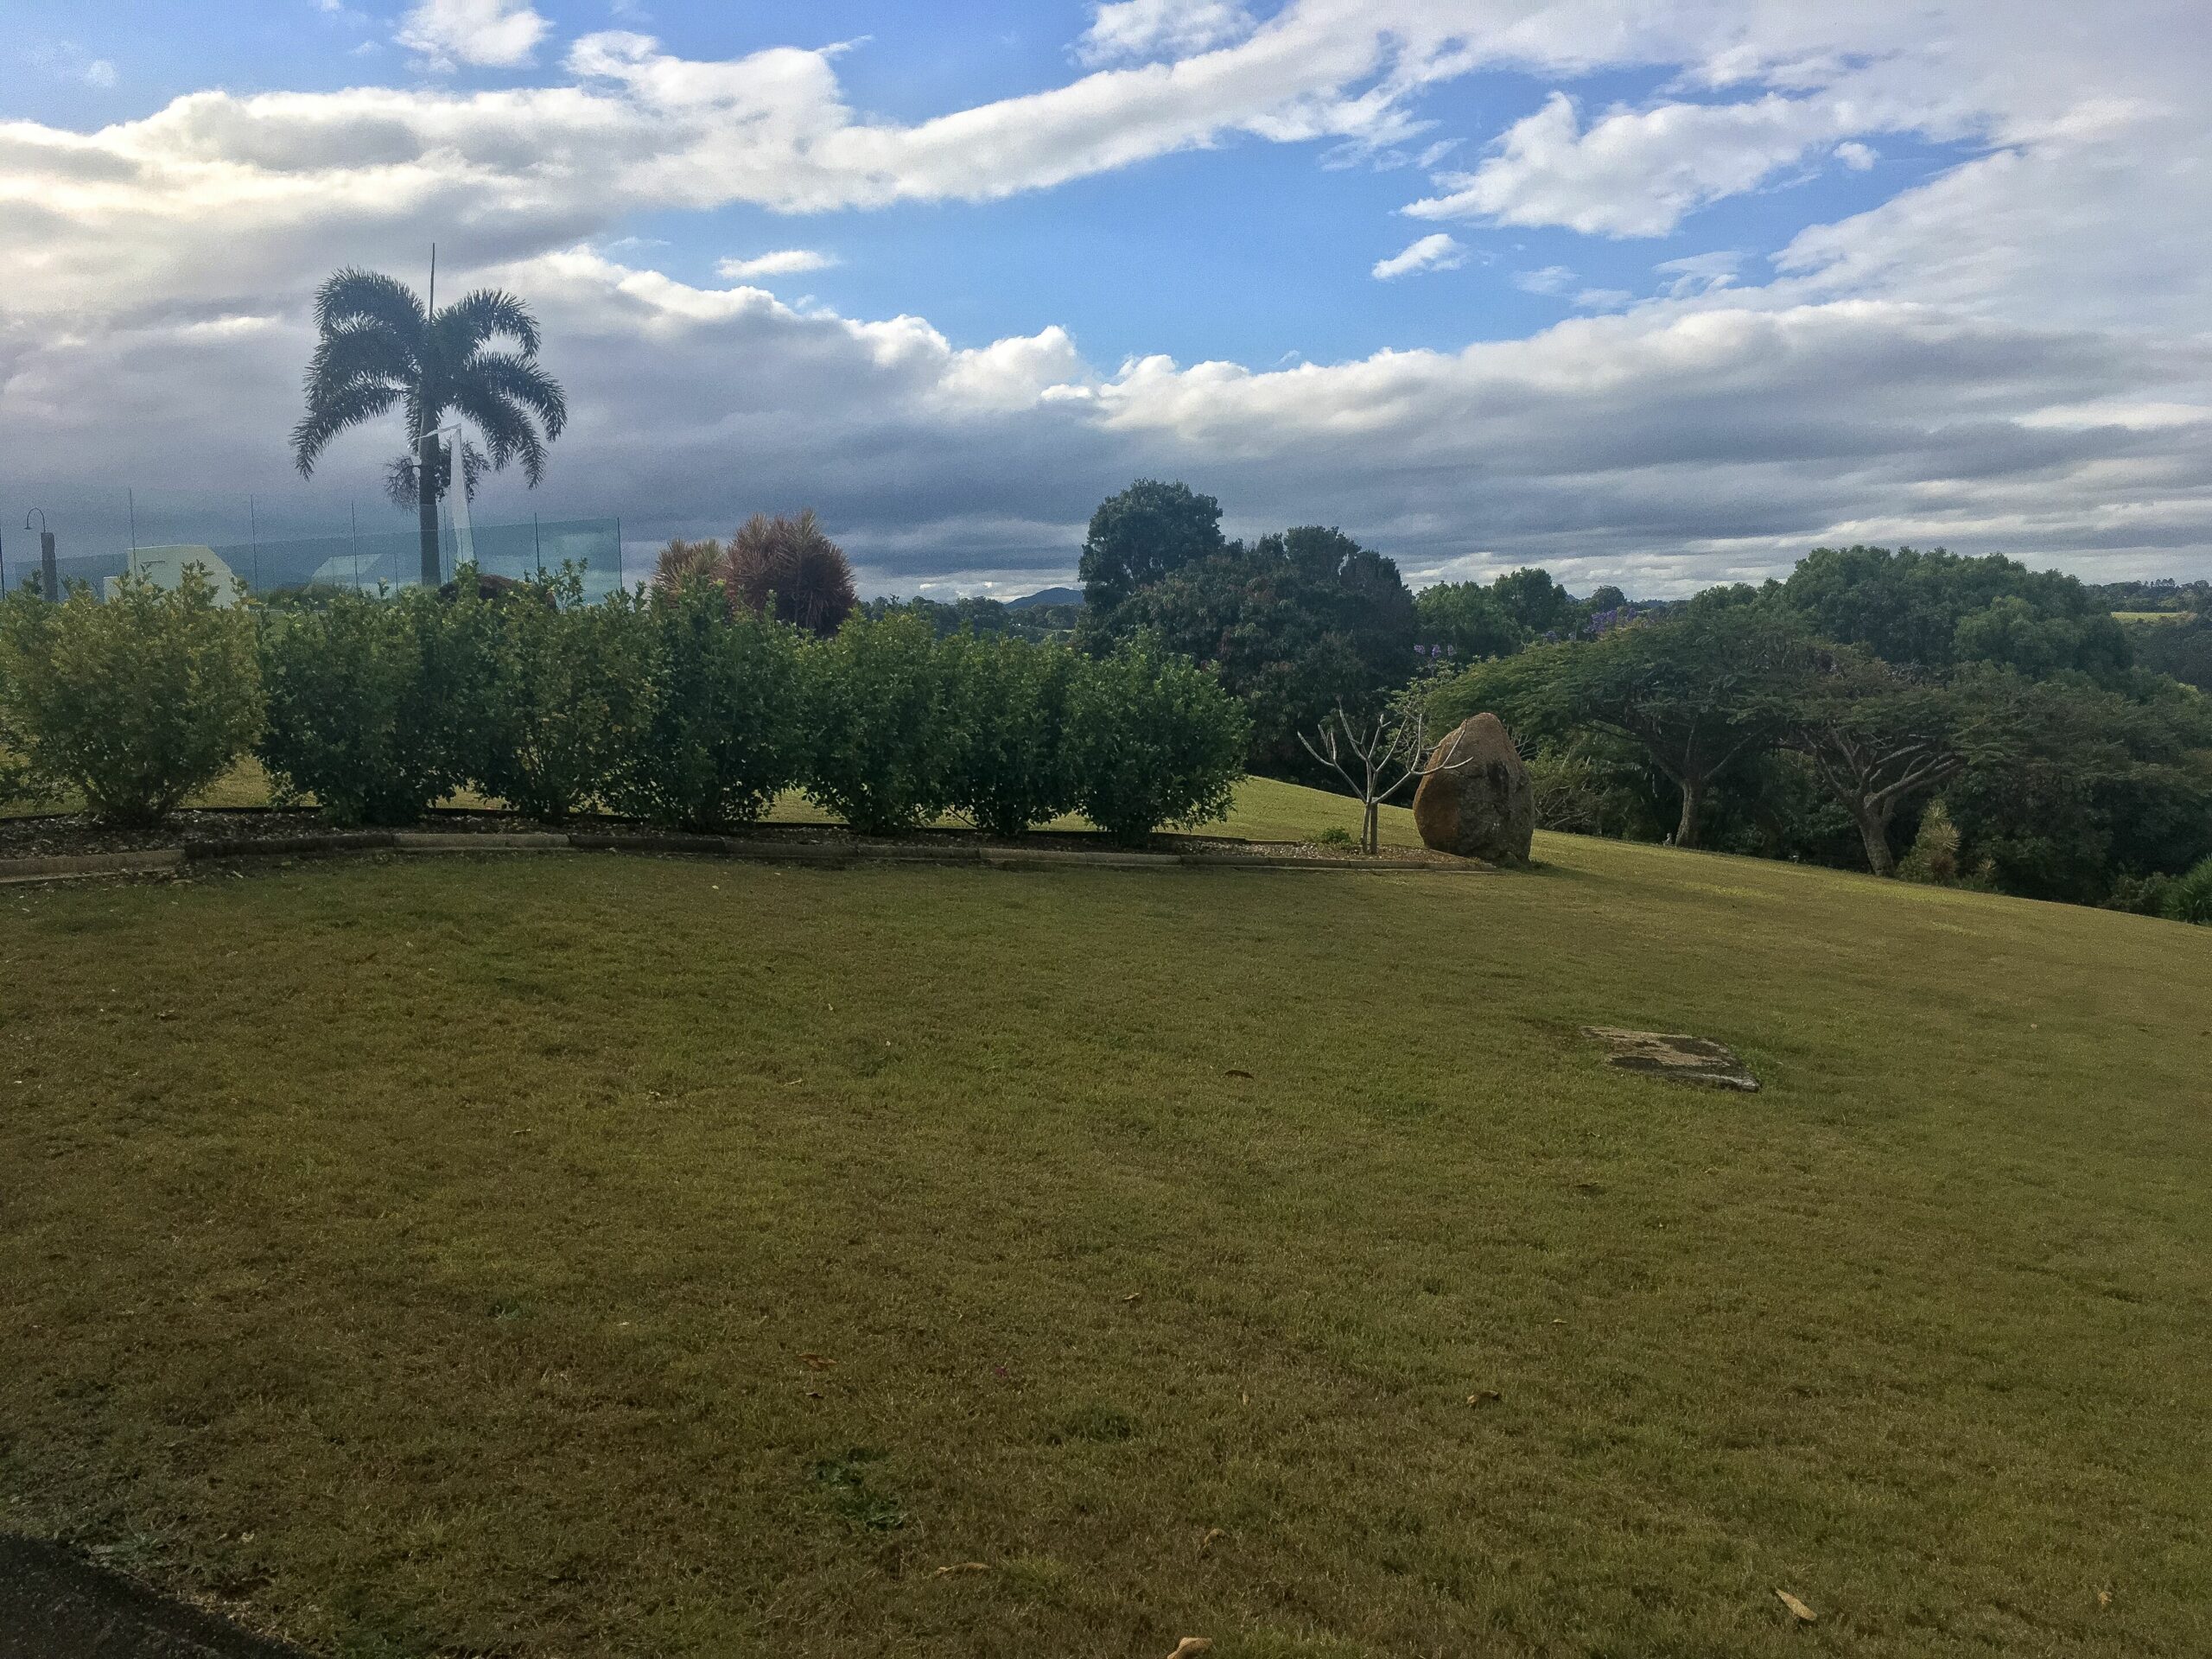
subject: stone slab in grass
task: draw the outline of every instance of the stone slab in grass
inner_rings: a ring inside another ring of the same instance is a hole
[[[1583,1033],[1607,1048],[1606,1064],[1617,1068],[1677,1082],[1754,1093],[1761,1085],[1731,1049],[1715,1041],[1686,1034],[1643,1032],[1614,1027],[1586,1027]]]

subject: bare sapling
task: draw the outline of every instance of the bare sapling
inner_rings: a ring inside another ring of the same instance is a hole
[[[1314,759],[1335,771],[1363,807],[1362,850],[1371,856],[1379,853],[1379,808],[1410,783],[1449,767],[1456,758],[1458,734],[1436,757],[1426,757],[1426,715],[1416,698],[1400,696],[1385,706],[1370,721],[1355,721],[1340,702],[1318,728],[1319,747],[1301,731],[1299,741]]]

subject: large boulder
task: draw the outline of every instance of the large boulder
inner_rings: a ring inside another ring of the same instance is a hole
[[[1414,800],[1414,820],[1426,845],[1439,850],[1504,864],[1528,861],[1535,825],[1533,791],[1528,772],[1501,721],[1487,711],[1471,717],[1444,739],[1431,753]]]

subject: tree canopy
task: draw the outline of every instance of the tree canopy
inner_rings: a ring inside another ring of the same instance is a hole
[[[1394,563],[1333,529],[1308,525],[1264,537],[1250,548],[1235,543],[1139,590],[1115,613],[1117,629],[1151,632],[1167,649],[1212,668],[1251,714],[1251,764],[1279,775],[1307,776],[1314,768],[1298,736],[1316,728],[1339,704],[1362,710],[1405,682],[1414,668],[1414,603]]]
[[[1220,529],[1221,508],[1216,498],[1195,493],[1184,483],[1141,479],[1100,504],[1090,520],[1078,566],[1088,608],[1096,615],[1107,617],[1136,591],[1188,565],[1222,552],[1226,545]]]
[[[2125,635],[2105,606],[2076,579],[2056,572],[2037,572],[2002,556],[1965,557],[1938,549],[1929,552],[1856,545],[1844,549],[1815,549],[1779,587],[1783,596],[1824,639],[1864,646],[1894,665],[1941,670],[1973,661],[1993,662],[2037,677],[2070,669],[2108,681],[2128,668],[2131,658]]]
[[[1418,641],[1453,660],[1468,664],[1513,653],[1528,643],[1530,632],[1504,606],[1491,589],[1474,582],[1434,584],[1415,595]]]

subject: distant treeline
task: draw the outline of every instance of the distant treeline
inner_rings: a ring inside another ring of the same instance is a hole
[[[1541,569],[1410,592],[1394,562],[1332,528],[1299,526],[1247,543],[1222,536],[1219,502],[1178,483],[1143,480],[1103,503],[1091,519],[1080,566],[1087,602],[1046,615],[969,601],[930,611],[941,630],[1052,629],[1095,651],[1144,633],[1212,671],[1249,711],[1255,771],[1326,785],[1299,740],[1340,706],[1357,712],[1417,699],[1435,727],[1485,708],[1504,717],[1532,766],[1548,826],[1969,883],[2033,896],[2155,910],[2170,880],[2212,855],[2212,658],[2205,582],[2089,584],[2006,558],[1859,546],[1815,550],[1783,581],[1716,588],[1687,600],[1638,601],[1610,586],[1578,600]]]

